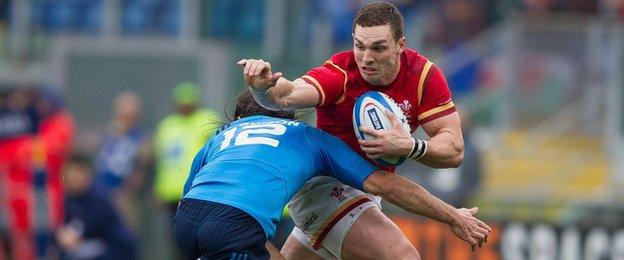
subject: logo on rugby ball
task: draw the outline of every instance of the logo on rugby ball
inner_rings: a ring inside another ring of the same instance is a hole
[[[374,129],[377,130],[379,130],[384,129],[384,128],[381,122],[378,113],[377,115],[377,111],[374,107],[372,108],[367,110],[367,112],[369,116]]]

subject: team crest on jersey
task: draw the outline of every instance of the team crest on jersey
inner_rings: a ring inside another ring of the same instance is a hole
[[[345,190],[343,187],[338,186],[334,186],[330,195],[331,196],[335,198],[340,201],[346,199],[346,196],[343,194]]]
[[[397,104],[403,111],[407,115],[412,107],[411,102],[410,104],[409,100],[403,100],[402,102]]]
[[[412,107],[412,104],[408,101],[410,100],[404,100],[401,102],[397,102],[397,104],[401,109],[404,113],[406,117],[407,120],[408,118],[408,122],[411,117],[411,115],[410,111]]]

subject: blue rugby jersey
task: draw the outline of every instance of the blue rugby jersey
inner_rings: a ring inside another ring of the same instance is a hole
[[[308,179],[321,174],[328,174],[344,183],[361,190],[364,181],[370,174],[378,169],[349,148],[345,143],[333,136],[301,122],[264,116],[252,116],[232,122],[220,129],[197,154],[193,161],[189,176],[184,187],[184,198],[191,198],[216,202],[236,207],[245,211],[257,219],[264,229],[268,240],[273,237],[284,206],[304,184]]]

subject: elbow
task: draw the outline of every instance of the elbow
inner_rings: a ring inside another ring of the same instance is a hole
[[[464,154],[462,150],[460,153],[459,153],[451,159],[450,164],[449,166],[453,168],[458,168],[461,164],[462,163],[464,158]]]
[[[460,139],[460,141],[456,142],[454,146],[456,152],[454,157],[452,161],[452,167],[455,168],[459,167],[463,161],[464,157],[464,144],[463,140]]]
[[[390,184],[389,178],[393,178],[392,174],[382,171],[377,171],[369,176],[365,181],[363,187],[365,191],[377,196],[386,197],[393,190]]]
[[[459,147],[455,147],[452,151],[439,158],[439,159],[436,163],[428,164],[427,165],[434,168],[438,169],[451,168],[458,168],[461,164],[463,162],[464,156],[464,151],[463,146]]]
[[[401,192],[401,188],[403,181],[400,176],[390,173],[384,172],[382,178],[377,178],[374,185],[375,189],[366,191],[374,195],[379,196],[394,204],[400,204],[400,200],[408,194],[406,194]]]
[[[463,162],[464,156],[464,150],[463,143],[460,145],[455,145],[454,148],[454,152],[447,162],[447,163],[446,167],[451,168],[458,168],[461,164]]]

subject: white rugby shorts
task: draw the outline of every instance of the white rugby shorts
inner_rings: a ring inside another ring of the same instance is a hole
[[[317,176],[307,181],[288,204],[290,214],[296,225],[292,233],[302,244],[325,259],[340,259],[343,241],[350,228],[364,211],[372,206],[381,209],[381,198],[361,191],[340,182],[332,177],[324,176]]]

